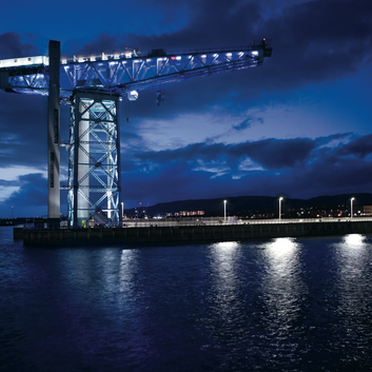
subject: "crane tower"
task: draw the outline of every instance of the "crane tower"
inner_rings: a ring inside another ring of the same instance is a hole
[[[8,92],[48,96],[48,215],[50,224],[59,224],[60,215],[60,102],[70,104],[70,124],[68,182],[68,211],[69,227],[82,227],[92,218],[103,223],[120,223],[120,145],[118,107],[120,99],[125,95],[130,101],[137,100],[140,91],[151,88],[155,89],[163,84],[180,82],[189,79],[202,77],[260,66],[265,57],[270,57],[272,52],[270,41],[263,39],[258,42],[241,47],[175,52],[167,52],[162,49],[154,49],[148,53],[143,54],[138,50],[126,48],[120,51],[95,55],[80,55],[69,58],[61,57],[60,42],[49,40],[49,56],[26,57],[0,60],[0,89]],[[161,94],[158,90],[157,96],[158,104],[161,100]]]

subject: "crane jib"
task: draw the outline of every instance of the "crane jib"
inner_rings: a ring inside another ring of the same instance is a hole
[[[60,70],[60,94],[62,100],[67,100],[76,90],[89,92],[98,91],[110,94],[125,95],[131,100],[138,95],[138,91],[152,88],[156,85],[179,82],[189,79],[202,77],[256,67],[262,65],[264,59],[271,56],[272,48],[269,40],[264,39],[247,46],[209,50],[205,49],[192,51],[174,52],[167,52],[162,49],[154,49],[144,55],[138,50],[128,48],[123,51],[112,53],[103,53],[96,55],[74,56],[70,58],[61,57]],[[0,60],[0,89],[10,92],[39,95],[48,95],[49,73],[49,57],[43,56],[28,57]],[[137,94],[133,94],[135,90]]]

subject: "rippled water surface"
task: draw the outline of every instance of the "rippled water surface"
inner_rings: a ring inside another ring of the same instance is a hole
[[[12,239],[12,228],[0,228],[0,344],[0,371],[280,371],[371,371],[372,360],[372,237],[357,235],[333,238],[305,239],[282,238],[250,243],[230,242],[213,244],[136,248],[132,247],[76,248],[27,248]]]

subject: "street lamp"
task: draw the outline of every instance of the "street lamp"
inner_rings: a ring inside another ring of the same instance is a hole
[[[353,201],[355,200],[354,196],[353,199],[352,197],[350,201],[351,203],[351,212],[350,217],[352,220],[353,214]]]
[[[224,200],[224,222],[226,222],[226,208],[227,200]]]
[[[283,197],[280,197],[279,200],[279,222],[281,219],[281,210]]]
[[[124,202],[121,202],[122,212],[122,222],[124,219]]]

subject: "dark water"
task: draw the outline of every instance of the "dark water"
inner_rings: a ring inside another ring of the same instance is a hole
[[[101,248],[24,248],[20,242],[13,242],[11,228],[0,228],[0,371],[286,371],[371,371],[372,360],[372,237],[353,235],[338,238],[296,239],[281,238],[265,242],[241,243],[237,242],[169,247],[150,247],[141,249],[109,247]]]

